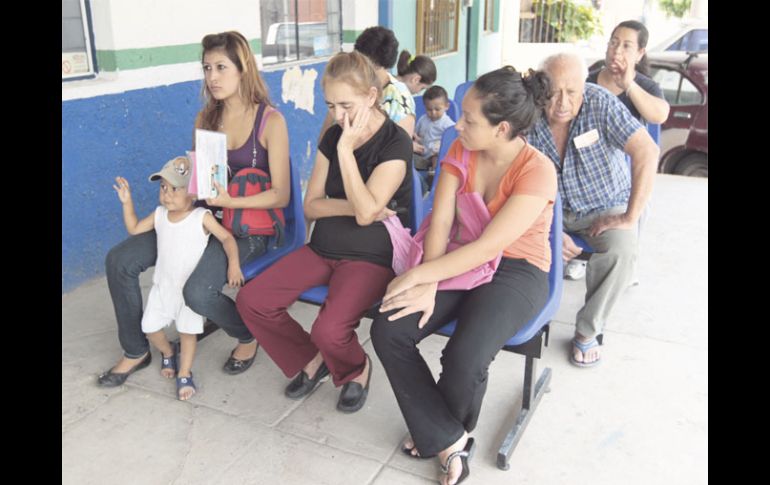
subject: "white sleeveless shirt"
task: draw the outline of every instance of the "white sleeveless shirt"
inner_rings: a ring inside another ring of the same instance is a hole
[[[210,210],[198,207],[194,209],[189,215],[179,222],[170,222],[168,218],[168,209],[163,206],[157,206],[154,216],[155,230],[157,234],[157,257],[153,281],[155,285],[167,287],[177,287],[181,290],[198,263],[208,243],[209,235],[205,233],[203,225],[203,218]]]

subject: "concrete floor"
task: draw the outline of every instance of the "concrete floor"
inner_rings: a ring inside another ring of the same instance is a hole
[[[584,291],[584,281],[566,281],[561,307],[552,326],[550,345],[539,365],[554,369],[550,387],[512,457],[510,471],[496,469],[495,452],[520,407],[524,358],[502,351],[490,368],[490,383],[477,429],[472,433],[478,444],[467,483],[476,484],[705,484],[708,480],[708,260],[708,179],[657,175],[652,211],[641,241],[640,286],[630,288],[619,302],[605,332],[604,363],[593,369],[578,369],[568,362],[569,343]],[[296,402],[282,396],[287,380],[262,350],[251,369],[237,377],[224,374],[220,369],[235,342],[219,331],[200,342],[194,370],[199,391],[190,403],[176,401],[173,381],[159,377],[159,352],[153,350],[153,365],[131,376],[122,388],[104,389],[95,386],[96,375],[112,366],[121,353],[105,278],[100,278],[62,296],[62,484],[72,484],[415,484],[435,483],[439,475],[436,460],[411,460],[398,451],[407,431],[380,363],[375,359],[369,399],[360,412],[348,416],[334,410],[339,391],[328,381],[304,401]],[[438,357],[446,339],[435,335],[422,343],[420,348],[437,376]],[[297,303],[291,312],[308,328],[317,308]],[[358,333],[366,351],[374,355],[368,335],[371,321],[364,319]],[[152,280],[147,273],[141,278],[146,295]]]

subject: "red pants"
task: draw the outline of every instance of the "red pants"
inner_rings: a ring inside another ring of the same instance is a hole
[[[288,377],[293,377],[320,352],[336,386],[340,386],[360,375],[365,366],[365,355],[355,332],[365,311],[381,299],[388,284],[395,276],[392,269],[365,261],[335,260],[322,258],[306,245],[280,260],[243,287],[237,295],[236,304],[243,321],[262,347]],[[287,309],[305,290],[318,285],[329,285],[328,297],[321,308],[309,334],[288,314]]]

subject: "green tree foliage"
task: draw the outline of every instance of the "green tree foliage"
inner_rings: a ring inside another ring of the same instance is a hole
[[[573,42],[589,38],[598,33],[602,33],[602,28],[598,14],[594,8],[589,5],[578,5],[572,0],[534,0],[532,4],[533,11],[541,21],[543,26],[540,30],[538,36],[540,42]]]
[[[673,16],[678,18],[682,17],[690,11],[692,0],[658,0],[659,5],[662,11],[668,16]]]

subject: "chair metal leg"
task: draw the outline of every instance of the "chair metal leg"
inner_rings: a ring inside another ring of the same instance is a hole
[[[509,460],[515,448],[522,436],[544,393],[548,391],[548,385],[550,381],[552,373],[551,368],[544,368],[533,389],[532,383],[536,372],[536,362],[534,358],[530,356],[526,356],[525,364],[524,391],[522,399],[522,407],[514,425],[508,433],[502,443],[497,456],[497,465],[500,470],[508,470],[510,466]]]

